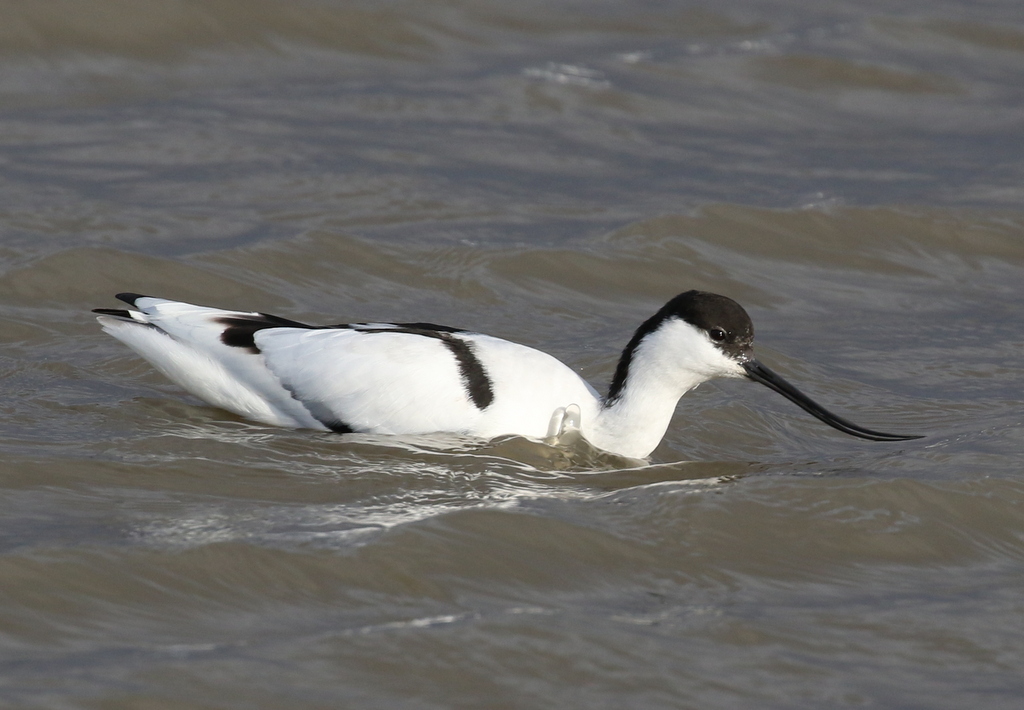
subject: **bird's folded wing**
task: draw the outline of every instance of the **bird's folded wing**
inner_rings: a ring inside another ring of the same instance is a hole
[[[338,431],[372,431],[377,433],[414,434],[442,431],[471,431],[481,412],[472,402],[451,349],[440,339],[411,333],[344,329],[305,330],[292,328],[272,328],[255,333],[255,341],[268,368],[288,391],[325,425]]]

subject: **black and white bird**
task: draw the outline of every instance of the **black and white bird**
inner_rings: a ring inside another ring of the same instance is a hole
[[[851,435],[875,441],[901,441],[920,437],[884,433],[863,428],[824,409],[753,357],[753,324],[742,306],[725,296],[690,290],[675,297],[636,330],[621,355],[606,398],[558,359],[535,349],[487,335],[429,323],[362,323],[314,326],[263,313],[224,310],[129,293],[117,294],[133,309],[95,309],[103,329],[145,358],[168,378],[205,402],[258,422],[285,427],[400,435],[457,433],[488,439],[504,434],[546,439],[576,428],[596,449],[633,458],[646,458],[662,440],[680,397],[701,383],[716,377],[747,377],[778,392],[830,426]]]

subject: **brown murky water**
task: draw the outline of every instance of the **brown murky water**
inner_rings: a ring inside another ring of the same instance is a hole
[[[822,708],[1019,708],[1024,696],[1024,439],[1021,284],[1024,277],[1024,11],[1016,1],[687,3],[299,2],[67,0],[59,3],[0,3],[0,706],[15,708]],[[316,321],[420,319],[482,330],[551,351],[603,388],[632,329],[670,297],[692,287],[728,294],[749,308],[763,359],[822,402],[868,427],[928,434],[925,440],[886,445],[846,438],[750,382],[709,383],[686,397],[650,466],[517,440],[401,440],[278,430],[245,423],[187,397],[96,326],[88,309],[115,306],[112,293],[129,290]]]

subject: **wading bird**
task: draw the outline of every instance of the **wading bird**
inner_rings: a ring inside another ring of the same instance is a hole
[[[745,377],[766,385],[830,426],[853,436],[876,441],[900,441],[921,437],[884,433],[863,428],[823,408],[753,357],[753,324],[742,306],[725,296],[690,290],[675,297],[637,329],[621,354],[606,398],[559,360],[536,349],[487,335],[429,323],[362,323],[314,326],[263,313],[224,310],[128,293],[116,296],[132,309],[95,309],[104,331],[128,345],[174,382],[206,402],[257,422],[284,427],[399,435],[457,433],[488,439],[501,435],[518,435],[538,439],[556,436],[573,427],[597,449],[633,458],[646,458],[662,440],[679,399],[696,386],[715,377]]]

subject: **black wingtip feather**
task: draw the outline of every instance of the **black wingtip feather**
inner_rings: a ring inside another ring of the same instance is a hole
[[[111,316],[120,318],[131,319],[131,315],[128,310],[120,309],[115,309],[97,308],[92,310],[92,312],[102,315]]]
[[[137,299],[146,297],[145,295],[136,293],[128,292],[124,292],[116,294],[116,298],[133,306],[135,305]]]

